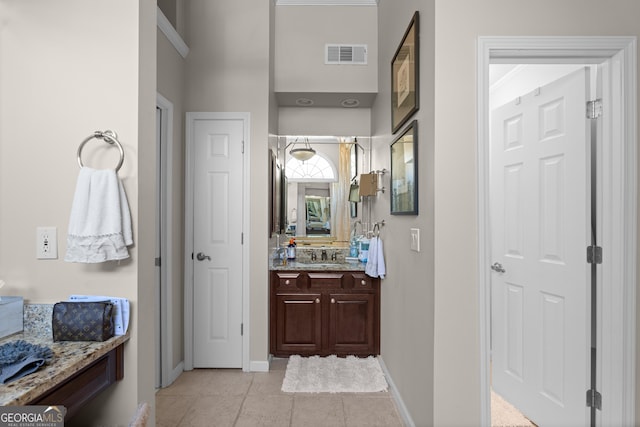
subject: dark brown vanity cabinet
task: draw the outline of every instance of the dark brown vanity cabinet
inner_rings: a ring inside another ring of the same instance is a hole
[[[380,280],[366,276],[363,272],[343,271],[279,271],[271,271],[270,312],[270,351],[274,356],[283,357],[295,354],[306,356],[336,354],[340,356],[353,355],[361,356],[378,355],[380,346]]]

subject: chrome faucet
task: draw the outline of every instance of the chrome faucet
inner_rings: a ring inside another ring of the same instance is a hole
[[[337,259],[337,252],[334,251],[331,256],[331,260],[334,261],[338,260]]]
[[[311,260],[313,261],[317,260],[317,256],[315,252],[311,252]]]
[[[321,260],[327,260],[327,253],[325,249],[322,249],[321,256]]]

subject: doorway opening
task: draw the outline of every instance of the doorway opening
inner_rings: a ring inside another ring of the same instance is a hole
[[[482,425],[490,425],[491,349],[491,315],[492,251],[492,236],[489,198],[491,169],[489,136],[490,132],[490,99],[489,80],[491,64],[598,64],[605,75],[602,96],[609,109],[603,122],[601,154],[598,158],[597,215],[598,244],[609,254],[598,267],[597,275],[598,283],[607,283],[607,287],[598,287],[596,294],[596,313],[597,358],[594,381],[604,403],[599,410],[592,409],[591,424],[631,425],[634,421],[635,387],[635,355],[636,213],[636,88],[635,37],[629,37],[514,37],[481,37],[478,44],[478,114],[479,244],[479,258],[481,362],[481,405]],[[584,390],[585,394],[596,390]]]

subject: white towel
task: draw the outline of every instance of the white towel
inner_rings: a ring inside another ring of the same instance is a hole
[[[365,273],[370,276],[375,278],[379,277],[385,279],[386,269],[383,252],[383,244],[382,240],[378,237],[374,237],[371,238],[369,245],[368,259],[365,268]]]
[[[133,244],[131,224],[131,217],[125,192],[115,170],[97,170],[82,166],[78,178],[70,216],[67,241],[67,250],[64,260],[68,262],[97,263],[113,260],[121,260],[129,257],[127,246]]]

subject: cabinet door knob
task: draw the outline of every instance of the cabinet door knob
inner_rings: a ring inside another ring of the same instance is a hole
[[[361,285],[365,286],[367,284],[366,280],[362,279],[364,280],[361,280]]]
[[[315,302],[318,303],[320,303],[320,298],[316,298]]]
[[[333,298],[331,300],[332,305],[333,304],[337,301]]]
[[[290,280],[288,279],[286,280],[285,281],[285,285],[289,285],[290,284]]]

